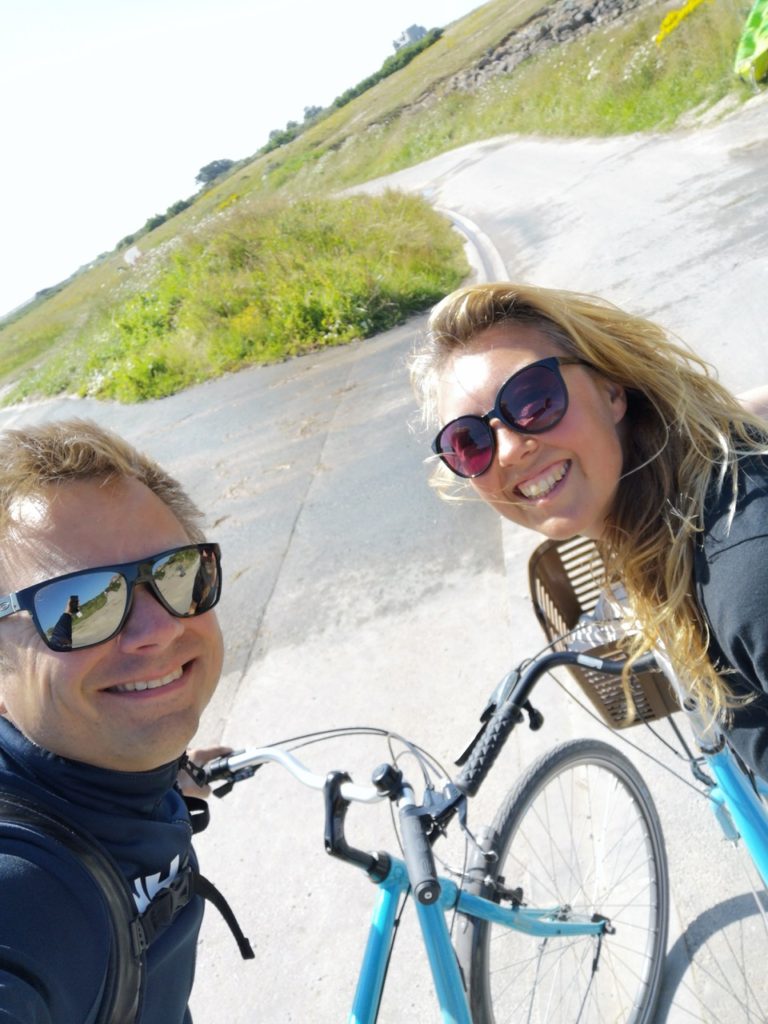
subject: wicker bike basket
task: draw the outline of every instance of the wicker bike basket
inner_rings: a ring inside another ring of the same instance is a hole
[[[554,649],[561,650],[568,646],[566,634],[578,626],[583,616],[592,613],[605,586],[604,564],[594,542],[583,537],[565,541],[547,541],[536,548],[529,561],[529,576],[530,590],[536,615]],[[574,666],[567,666],[569,671],[605,723],[616,729],[662,718],[679,710],[679,706],[664,675],[659,672],[644,672],[633,675],[631,685],[634,707],[628,716],[627,701],[621,678]],[[589,652],[597,656],[620,659],[625,656],[616,642],[592,647]]]

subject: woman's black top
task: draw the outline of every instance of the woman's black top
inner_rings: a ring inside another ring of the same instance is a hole
[[[752,703],[734,710],[727,738],[748,766],[768,781],[768,458],[752,456],[744,459],[740,466],[735,515],[728,522],[733,489],[729,478],[720,490],[713,483],[704,516],[704,531],[696,547],[695,562],[696,596],[711,628],[710,657],[736,693],[757,695]]]

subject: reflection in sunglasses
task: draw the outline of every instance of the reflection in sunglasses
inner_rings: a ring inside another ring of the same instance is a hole
[[[220,597],[221,587],[219,547],[213,543],[184,546],[151,558],[116,566],[85,570],[41,583],[0,598],[0,618],[21,611],[30,611],[39,634],[52,649],[59,651],[78,649],[104,642],[118,633],[127,618],[131,606],[134,585],[144,584],[167,611],[178,618],[201,614],[213,608]]]

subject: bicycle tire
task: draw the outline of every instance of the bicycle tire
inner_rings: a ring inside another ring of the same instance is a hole
[[[616,934],[542,940],[476,919],[468,919],[465,939],[469,949],[469,996],[474,1024],[545,1024],[598,1024],[651,1024],[661,985],[669,916],[669,879],[662,828],[653,800],[636,767],[614,747],[596,740],[582,739],[560,744],[536,762],[510,792],[494,818],[491,847],[498,858],[487,871],[482,894],[494,899],[494,883],[502,880],[509,889],[522,886],[525,905],[570,907],[577,914],[601,913],[610,919]]]

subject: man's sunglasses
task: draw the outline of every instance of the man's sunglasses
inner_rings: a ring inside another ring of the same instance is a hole
[[[178,618],[193,617],[207,612],[217,604],[221,593],[220,546],[206,543],[181,546],[134,562],[82,570],[45,581],[8,595],[0,595],[0,619],[23,610],[29,612],[39,634],[48,647],[58,652],[82,649],[107,642],[121,631],[130,613],[135,585],[145,583],[166,611]]]
[[[591,365],[580,359],[569,357],[549,357],[528,365],[515,373],[503,384],[497,395],[494,408],[485,415],[465,415],[451,421],[440,430],[432,444],[432,449],[455,474],[464,478],[474,478],[486,472],[492,464],[496,448],[495,433],[489,422],[498,418],[507,428],[522,434],[539,434],[552,429],[563,419],[568,407],[568,393],[559,366],[572,364]]]

